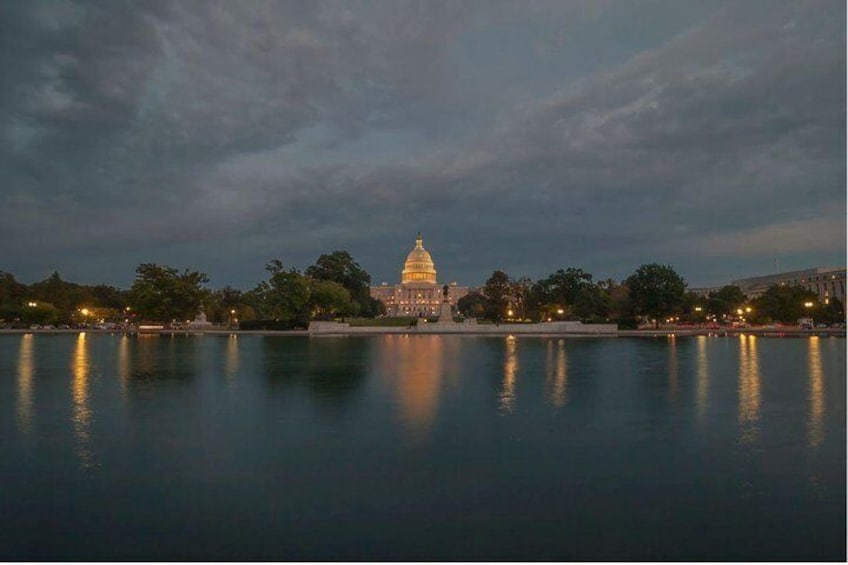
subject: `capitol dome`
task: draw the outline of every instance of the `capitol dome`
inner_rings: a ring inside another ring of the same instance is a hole
[[[423,241],[419,232],[415,247],[408,255],[402,273],[402,284],[420,283],[431,284],[437,284],[435,266],[429,252],[423,248]]]

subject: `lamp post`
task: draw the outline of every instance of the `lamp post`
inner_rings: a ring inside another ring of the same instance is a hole
[[[230,317],[228,327],[231,328],[233,327],[236,311],[235,309],[231,309],[230,312]]]

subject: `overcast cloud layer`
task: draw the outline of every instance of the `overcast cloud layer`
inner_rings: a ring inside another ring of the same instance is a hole
[[[845,6],[843,2],[524,1],[402,2],[307,1],[89,2],[27,1],[0,3],[0,267],[31,283],[57,270],[70,280],[128,285],[138,262],[158,262],[207,271],[214,286],[251,287],[265,276],[263,265],[272,258],[303,269],[321,253],[347,248],[377,283],[398,281],[403,261],[420,229],[443,280],[480,285],[495,268],[536,278],[565,266],[581,266],[599,278],[623,278],[644,262],[672,263],[692,286],[719,284],[743,276],[799,268],[844,264],[846,251]]]

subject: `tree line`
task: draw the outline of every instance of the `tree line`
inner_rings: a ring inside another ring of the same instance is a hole
[[[108,285],[82,285],[64,280],[55,272],[43,281],[29,285],[17,281],[11,273],[0,271],[0,323],[28,328],[30,324],[83,325],[99,323],[137,323],[141,322],[182,323],[193,320],[201,310],[213,324],[247,327],[282,328],[304,327],[312,320],[351,316],[374,317],[385,312],[384,305],[370,296],[370,275],[344,250],[321,256],[303,272],[293,267],[286,268],[278,259],[265,265],[269,276],[247,292],[228,286],[218,289],[208,289],[209,278],[206,273],[151,263],[138,264],[134,281],[128,290]]]
[[[371,318],[385,314],[385,305],[369,296],[371,277],[346,250],[322,255],[303,272],[276,259],[266,264],[267,277],[248,292],[228,286],[218,289],[208,289],[209,278],[205,273],[150,263],[139,264],[132,287],[125,290],[107,285],[82,285],[66,281],[56,272],[42,281],[28,285],[18,282],[12,274],[0,271],[0,321],[3,325],[58,324],[78,325],[102,322],[184,322],[193,320],[201,309],[213,324],[255,328],[280,329],[306,327],[310,320],[327,320],[357,316]],[[640,266],[623,281],[593,279],[592,274],[575,267],[560,269],[536,282],[528,277],[513,278],[501,270],[494,271],[482,287],[460,299],[456,307],[461,315],[495,322],[572,320],[615,323],[622,328],[633,328],[645,323],[716,323],[741,320],[752,323],[794,323],[803,316],[827,323],[844,321],[844,308],[837,298],[821,304],[816,294],[800,286],[775,286],[751,300],[736,286],[726,286],[704,297],[687,291],[685,280],[670,266],[653,263]]]
[[[560,269],[541,280],[534,281],[527,277],[513,278],[501,270],[494,271],[482,288],[458,300],[458,310],[462,316],[481,318],[498,324],[504,320],[533,322],[572,320],[593,323],[616,323],[622,330],[650,323],[656,327],[665,323],[717,324],[734,322],[758,324],[778,323],[795,324],[799,318],[810,317],[825,323],[845,322],[843,303],[834,297],[822,304],[817,294],[801,286],[774,285],[760,296],[748,298],[738,286],[727,285],[704,296],[687,290],[686,281],[670,266],[653,263],[640,266],[622,282],[609,279],[595,281],[591,274],[579,268]]]

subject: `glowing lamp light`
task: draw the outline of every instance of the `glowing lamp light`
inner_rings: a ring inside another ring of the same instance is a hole
[[[804,305],[807,308],[811,308],[813,306],[813,302],[809,301],[807,302],[805,302]]]
[[[85,308],[81,308],[80,313],[84,316],[88,316],[90,313],[89,309]]]

